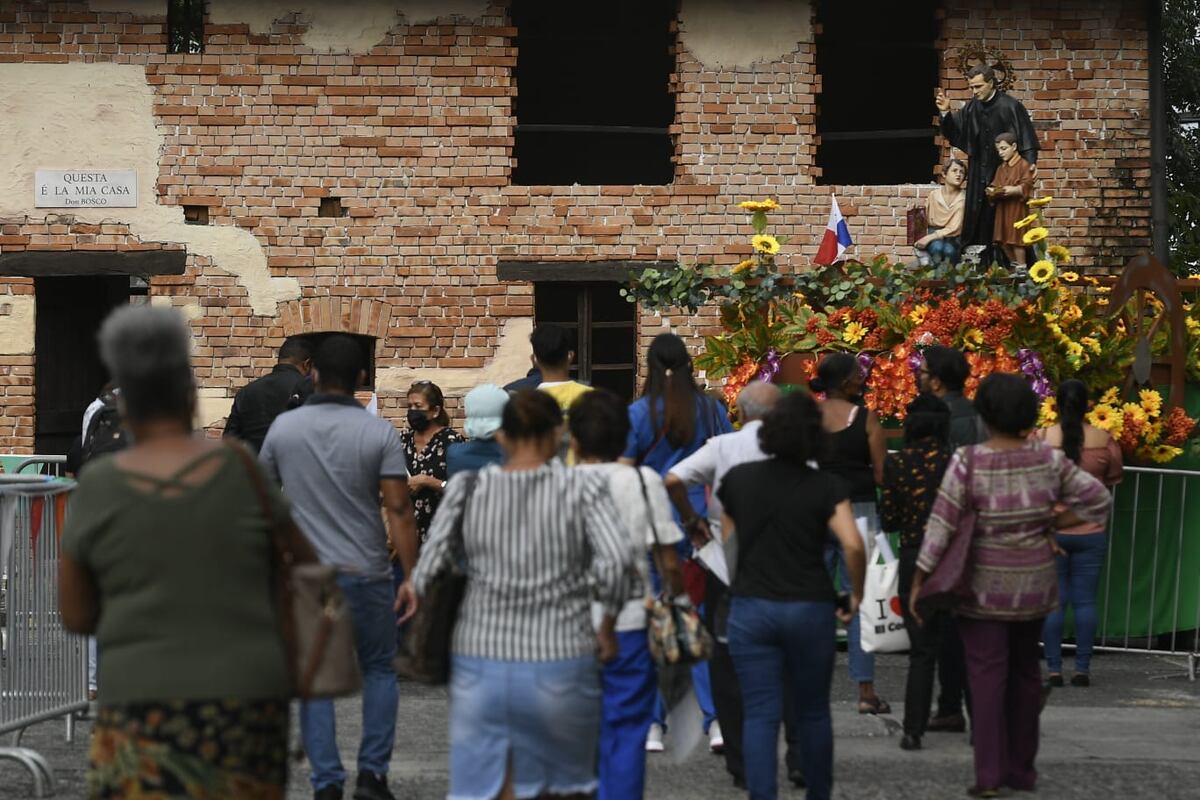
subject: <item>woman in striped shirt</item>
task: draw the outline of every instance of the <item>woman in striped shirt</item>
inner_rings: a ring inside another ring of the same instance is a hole
[[[504,408],[499,438],[508,458],[503,466],[491,465],[478,472],[473,487],[461,474],[450,481],[411,580],[419,597],[432,578],[459,556],[464,559],[469,582],[453,636],[450,694],[450,793],[455,800],[587,795],[597,790],[596,758],[601,706],[600,665],[617,654],[614,619],[630,594],[634,568],[630,538],[601,476],[588,471],[568,469],[556,458],[563,416],[555,400],[545,393],[529,390],[516,393]],[[590,603],[595,596],[605,611],[599,633],[593,628]]]

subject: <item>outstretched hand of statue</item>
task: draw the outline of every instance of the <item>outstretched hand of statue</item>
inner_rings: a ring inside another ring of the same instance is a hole
[[[942,88],[938,87],[935,94],[935,103],[939,112],[943,114],[949,112],[951,109],[951,104],[949,99]]]

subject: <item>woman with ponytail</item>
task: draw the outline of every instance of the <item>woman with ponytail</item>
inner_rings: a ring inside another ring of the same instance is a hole
[[[647,354],[647,377],[642,396],[629,406],[630,430],[622,460],[626,463],[650,467],[663,476],[674,466],[698,450],[709,438],[733,431],[727,410],[719,401],[707,397],[696,383],[691,358],[682,339],[674,334],[664,333],[654,337]],[[711,745],[715,752],[723,750],[724,742],[714,709],[707,662],[693,667],[693,683]],[[689,497],[694,513],[684,526],[690,535],[700,521],[706,519],[707,505],[704,485],[689,486]],[[684,560],[684,575],[690,589],[703,586],[704,572],[690,561],[691,546],[686,538],[681,544],[680,554]],[[645,746],[652,752],[663,751],[665,712],[661,699]]]
[[[1099,577],[1106,556],[1106,538],[1104,524],[1086,523],[1057,530],[1056,538],[1062,553],[1057,558],[1059,606],[1046,617],[1043,629],[1043,638],[1050,685],[1062,687],[1062,641],[1066,606],[1073,608],[1076,641],[1075,670],[1071,682],[1073,686],[1085,687],[1090,685],[1090,662],[1097,625],[1096,601]],[[1087,386],[1077,379],[1062,382],[1057,392],[1058,424],[1038,432],[1038,436],[1047,444],[1061,449],[1068,458],[1109,487],[1120,482],[1122,474],[1122,456],[1120,446],[1108,433],[1085,422],[1089,401]]]
[[[885,435],[877,415],[864,406],[861,397],[865,381],[858,360],[848,353],[835,353],[825,357],[817,368],[817,375],[810,383],[810,390],[825,397],[821,404],[822,426],[828,435],[826,452],[817,459],[821,469],[839,477],[849,485],[851,505],[855,518],[866,521],[865,533],[869,542],[879,530],[876,487],[881,484],[886,451]],[[874,656],[862,650],[858,614],[848,624],[847,639],[850,678],[859,686],[858,710],[860,714],[887,714],[891,712],[890,705],[876,695],[874,684]],[[849,574],[842,550],[831,540],[827,553],[827,562],[832,573],[836,567],[839,576],[839,589],[849,592]]]

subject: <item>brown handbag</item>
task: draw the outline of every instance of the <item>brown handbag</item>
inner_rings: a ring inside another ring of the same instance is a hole
[[[275,586],[286,656],[292,684],[292,696],[302,700],[340,697],[355,694],[361,690],[362,680],[357,660],[354,631],[349,607],[336,581],[337,571],[334,567],[314,562],[298,563],[290,543],[294,536],[302,536],[289,516],[281,520],[273,514],[262,475],[248,451],[243,447],[230,443],[245,467],[259,500],[263,514],[269,525],[275,557],[273,567]]]
[[[906,213],[906,222],[907,244],[911,245],[915,245],[917,241],[928,234],[928,221],[926,208],[922,206],[917,206],[908,209]]]

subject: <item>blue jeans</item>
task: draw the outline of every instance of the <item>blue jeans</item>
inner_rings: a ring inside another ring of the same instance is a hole
[[[847,650],[850,679],[856,683],[870,683],[874,681],[875,658],[873,654],[863,651],[861,643],[861,629],[859,615],[855,614],[847,627]],[[836,572],[837,576],[835,584],[841,592],[850,592],[850,580],[844,554],[839,544],[835,541],[826,547],[825,558],[827,569],[832,573]]]
[[[605,666],[601,676],[603,691],[599,751],[599,800],[640,800],[644,792],[646,754],[644,744],[653,715],[657,694],[656,670],[649,651],[647,633],[645,629],[618,633],[619,652],[616,658]]]
[[[832,602],[779,601],[737,596],[732,600],[728,626],[730,652],[741,688],[744,711],[743,740],[745,776],[751,800],[776,800],[778,740],[784,697],[784,682],[791,683],[795,728],[809,800],[828,800],[832,794],[833,734],[830,707],[830,691],[835,659],[835,608]]]
[[[398,686],[392,662],[396,652],[395,619],[393,608],[394,596],[391,579],[341,575],[337,580],[350,608],[360,669],[363,674],[362,711],[362,733],[357,762],[358,771],[386,776],[393,748],[398,704]],[[301,703],[301,729],[304,747],[311,766],[311,783],[315,791],[331,785],[343,786],[346,776],[337,747],[334,707],[332,700],[316,700]]]
[[[927,248],[927,252],[931,260],[935,263],[944,262],[953,264],[957,261],[959,249],[956,238],[944,238],[932,241]]]
[[[1075,660],[1075,672],[1088,674],[1098,622],[1096,603],[1099,579],[1106,555],[1106,534],[1100,533],[1079,535],[1060,534],[1055,538],[1067,555],[1056,557],[1059,595],[1059,607],[1047,616],[1042,631],[1047,667],[1051,673],[1062,673],[1062,643],[1066,606],[1070,606],[1073,613],[1076,643]]]

